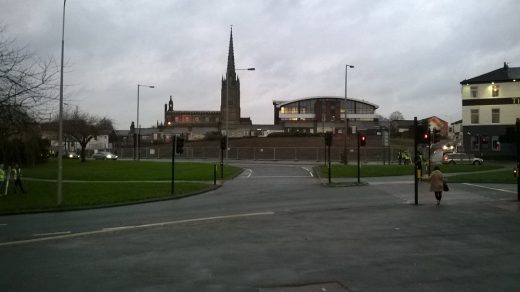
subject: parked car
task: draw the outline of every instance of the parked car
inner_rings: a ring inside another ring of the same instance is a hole
[[[93,159],[98,160],[117,160],[118,156],[110,152],[104,151],[99,151],[101,152],[94,153],[92,156]]]
[[[476,157],[472,154],[462,153],[448,153],[443,156],[442,163],[445,164],[468,164],[479,165],[483,164],[483,159],[481,158]]]
[[[63,158],[68,159],[79,159],[80,157],[77,153],[73,152],[68,152],[63,155]]]

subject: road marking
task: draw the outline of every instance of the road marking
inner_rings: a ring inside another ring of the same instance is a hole
[[[403,184],[412,184],[415,182],[413,181],[380,181],[376,181],[374,182],[368,182],[369,185],[386,185]]]
[[[254,176],[256,177],[252,177],[255,178],[309,178],[309,176]]]
[[[244,171],[248,172],[248,175],[245,177],[250,178],[253,172],[253,170],[251,169],[247,169]]]
[[[214,221],[218,220],[240,218],[259,216],[274,215],[276,212],[268,212],[248,213],[229,215],[210,217],[197,218],[163,222],[139,225],[124,226],[104,228],[100,230],[91,231],[76,233],[70,233],[39,238],[7,242],[0,243],[0,247],[18,245],[32,243],[43,242],[52,240],[73,238],[83,236],[100,234],[125,230],[140,229],[163,226],[187,223],[202,222]]]
[[[0,226],[7,226],[9,224],[0,223]]]
[[[465,185],[477,187],[487,189],[499,191],[510,193],[516,193],[516,192],[508,190],[498,188],[494,188],[480,185],[468,183],[461,183]]]
[[[61,232],[45,233],[38,234],[34,234],[32,235],[38,237],[53,236],[58,235],[71,234],[71,231],[63,231],[65,232]]]
[[[302,167],[303,169],[307,171],[310,175],[311,177],[315,177],[314,176],[311,170],[305,167]]]

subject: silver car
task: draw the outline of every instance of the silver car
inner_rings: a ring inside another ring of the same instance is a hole
[[[483,164],[483,159],[481,158],[476,157],[472,154],[462,153],[448,153],[443,156],[442,161],[443,164],[468,164],[479,165]]]
[[[118,156],[110,152],[102,151],[95,153],[92,156],[93,159],[98,160],[117,160]]]

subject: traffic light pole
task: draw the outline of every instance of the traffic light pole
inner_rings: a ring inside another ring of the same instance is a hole
[[[518,173],[520,170],[520,118],[517,118],[516,121],[516,138],[517,158],[517,166],[516,164],[517,172],[517,200],[520,201],[520,176]]]
[[[360,133],[361,132],[357,131],[357,181],[359,185],[360,183],[360,140],[361,138]]]
[[[432,137],[432,133],[429,129],[428,132],[428,165],[428,177],[430,176],[431,168],[431,155]]]
[[[175,134],[174,139],[172,139],[172,158],[171,177],[171,195],[175,194],[174,193],[174,189],[175,171],[175,156],[177,151],[176,147],[177,143],[177,134],[176,136]]]

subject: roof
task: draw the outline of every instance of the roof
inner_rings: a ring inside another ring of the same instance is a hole
[[[345,98],[344,97],[332,96],[313,96],[309,97],[306,97],[298,99],[287,101],[277,100],[273,100],[273,104],[279,107],[292,103],[300,101],[315,99],[340,99],[342,102]],[[379,106],[370,102],[353,98],[347,98],[347,100],[366,104],[374,107],[374,109],[380,108],[379,107]]]
[[[500,68],[490,72],[468,79],[461,81],[460,84],[475,84],[497,82],[512,82],[520,80],[520,67],[509,67],[507,63],[504,63],[504,66]]]

